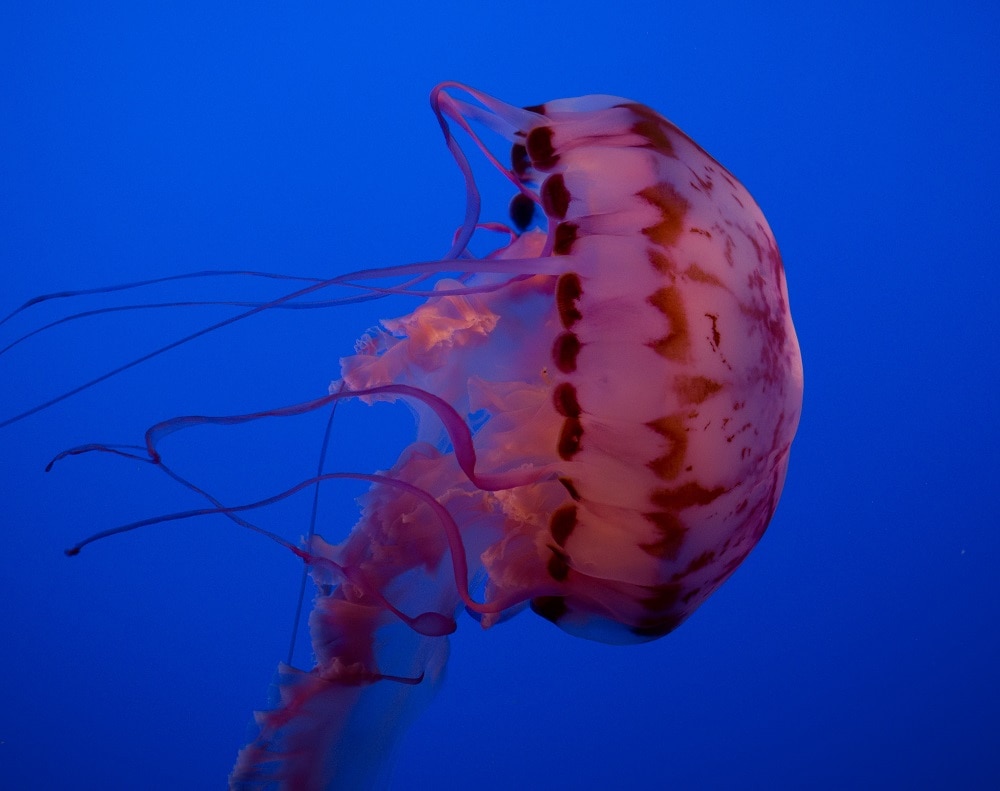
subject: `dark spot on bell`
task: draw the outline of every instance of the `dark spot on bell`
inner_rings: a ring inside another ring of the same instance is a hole
[[[572,499],[579,502],[582,498],[575,485],[572,480],[566,477],[558,478],[559,483],[563,485]]]
[[[554,232],[553,253],[557,255],[568,255],[571,251],[574,244],[578,237],[578,227],[575,223],[567,222],[562,222],[555,226]]]
[[[512,171],[524,181],[531,166],[531,164],[526,147],[523,144],[517,143],[512,146],[511,154]]]
[[[566,541],[573,531],[577,523],[577,507],[574,505],[567,505],[559,508],[554,511],[550,519],[550,531],[554,541],[558,546],[563,547]]]
[[[514,225],[519,232],[525,231],[532,222],[535,214],[535,204],[533,200],[522,193],[518,193],[511,200],[508,209],[509,215]]]
[[[557,281],[556,292],[556,301],[560,319],[564,327],[569,329],[583,316],[576,303],[582,295],[582,286],[579,276],[573,272],[568,272],[561,275]]]
[[[558,443],[558,453],[563,460],[571,460],[581,449],[581,441],[583,433],[583,428],[579,418],[565,418]]]
[[[552,139],[554,134],[552,128],[547,126],[541,126],[533,129],[529,132],[526,141],[526,149],[531,162],[536,169],[542,171],[549,171],[559,163],[559,157],[555,150]]]
[[[573,373],[577,367],[577,357],[581,348],[581,344],[577,336],[570,332],[564,332],[557,337],[553,346],[552,357],[557,368],[564,373]]]
[[[558,582],[562,582],[566,580],[569,571],[568,556],[564,553],[553,549],[547,568],[549,575]]]
[[[578,418],[582,412],[578,402],[575,388],[571,383],[563,382],[556,387],[553,393],[554,406],[559,413],[565,417],[569,417]]]
[[[535,613],[549,621],[555,623],[565,615],[568,610],[564,597],[558,596],[542,596],[532,599],[530,607]]]
[[[560,220],[565,218],[569,205],[570,195],[565,185],[564,176],[560,173],[548,177],[543,183],[540,191],[542,206],[548,217]]]

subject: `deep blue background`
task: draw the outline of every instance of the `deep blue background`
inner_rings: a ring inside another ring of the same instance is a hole
[[[768,534],[742,569],[678,633],[645,647],[615,648],[585,643],[526,614],[485,634],[467,619],[456,637],[447,684],[398,751],[396,788],[996,788],[1000,783],[999,598],[997,269],[1000,16],[992,3],[572,3],[546,3],[320,3],[5,3],[0,11],[0,314],[37,294],[207,268],[253,268],[319,275],[440,256],[463,215],[463,189],[425,99],[435,82],[458,78],[518,105],[602,91],[634,98],[664,112],[735,173],[759,200],[782,247],[806,371],[806,403],[783,500]],[[287,641],[299,566],[287,551],[218,519],[159,527],[94,546],[72,561],[60,551],[93,531],[197,503],[148,467],[110,458],[75,458],[45,476],[42,467],[57,450],[86,441],[136,441],[147,424],[179,413],[256,410],[320,395],[358,334],[394,309],[378,303],[339,311],[267,315],[180,350],[0,433],[0,787],[6,789],[220,789]],[[201,309],[136,313],[77,322],[34,339],[0,358],[0,417],[39,402],[227,312]],[[266,494],[311,473],[319,443],[319,420],[242,432],[194,432],[169,441],[174,464],[235,502]],[[334,434],[341,465],[365,470],[389,463],[408,435],[405,414],[345,409]],[[146,291],[134,298],[253,298],[266,292],[256,284],[217,282]],[[39,308],[0,328],[0,345],[64,312],[111,303],[102,298]],[[321,531],[334,539],[352,524],[355,489],[329,490]],[[308,507],[304,499],[276,512],[267,523],[295,540]],[[496,179],[486,181],[488,216],[502,218],[503,198]]]

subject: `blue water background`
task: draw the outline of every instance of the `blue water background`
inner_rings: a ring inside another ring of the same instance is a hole
[[[736,575],[677,633],[644,647],[615,648],[575,640],[527,613],[486,633],[464,618],[442,692],[399,745],[395,789],[1000,788],[1000,659],[997,278],[1000,13],[990,3],[570,3],[7,3],[0,12],[0,314],[34,295],[210,268],[249,268],[313,275],[434,258],[445,252],[464,212],[464,188],[427,105],[427,93],[439,80],[460,79],[517,105],[591,93],[621,94],[658,108],[734,172],[760,201],[781,246],[805,365],[805,406],[783,499],[767,535]],[[218,518],[149,528],[64,557],[61,550],[98,529],[199,504],[150,467],[109,457],[72,458],[46,476],[42,467],[58,450],[87,441],[137,442],[148,424],[181,413],[236,413],[300,401],[322,394],[359,334],[398,307],[376,303],[331,311],[267,314],[176,351],[0,432],[0,789],[219,789],[288,641],[300,565],[286,550]],[[232,311],[200,308],[123,314],[79,321],[30,340],[0,358],[0,417],[10,416]],[[176,468],[233,502],[264,496],[312,473],[323,421],[315,418],[239,431],[205,429],[163,444]],[[367,470],[390,464],[410,431],[405,410],[350,408],[336,423],[334,467]],[[0,345],[66,312],[135,301],[193,298],[255,299],[278,292],[255,283],[217,281],[41,306],[0,328]],[[358,486],[325,491],[320,531],[334,541],[351,527]],[[305,529],[309,498],[300,498],[260,521],[294,541]],[[487,218],[503,219],[507,190],[492,173],[483,181]]]

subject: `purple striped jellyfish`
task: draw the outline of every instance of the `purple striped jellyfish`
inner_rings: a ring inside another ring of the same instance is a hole
[[[330,386],[331,398],[407,399],[417,415],[417,435],[390,471],[380,474],[364,499],[361,519],[337,546],[313,536],[304,552],[320,591],[310,621],[316,665],[310,672],[280,668],[280,706],[257,715],[260,735],[240,753],[231,781],[237,789],[274,781],[281,788],[356,787],[377,764],[407,706],[441,676],[456,616],[464,609],[486,627],[525,607],[577,637],[622,644],[656,640],[676,628],[730,576],[761,537],[777,506],[801,409],[803,374],[779,250],[763,214],[749,193],[727,170],[669,121],[644,105],[611,96],[589,96],[520,109],[459,85],[445,84],[432,92],[432,105],[467,181],[471,211],[450,258],[462,252],[477,220],[478,199],[466,159],[451,137],[451,122],[466,130],[516,188],[511,215],[526,226],[536,206],[545,213],[543,229],[526,230],[487,258],[416,267],[422,273],[462,268],[465,277],[437,281],[438,290],[409,315],[387,321],[342,362],[341,377]],[[511,141],[512,165],[506,168],[475,136],[470,122],[479,122]],[[475,577],[486,579],[478,598],[469,591]]]
[[[416,435],[389,471],[323,473],[316,478],[352,477],[370,481],[357,525],[337,544],[312,533],[295,551],[309,567],[317,592],[309,622],[315,665],[308,671],[280,664],[275,707],[255,714],[259,733],[239,753],[230,788],[332,789],[372,787],[396,736],[427,700],[442,676],[450,635],[463,611],[487,628],[526,608],[580,638],[623,644],[655,640],[674,630],[733,573],[764,533],[780,498],[801,406],[804,377],[779,250],[759,206],[735,177],[678,128],[645,105],[610,96],[586,96],[521,109],[451,82],[433,90],[431,104],[467,184],[468,211],[448,256],[439,261],[357,272],[297,290],[285,300],[333,286],[396,277],[382,292],[417,294],[423,301],[408,315],[389,320],[363,337],[322,399],[254,415],[173,419],[147,432],[147,460],[162,464],[155,443],[165,434],[203,422],[227,423],[299,413],[346,399],[406,401],[416,416]],[[514,229],[479,221],[479,197],[469,162],[451,132],[457,125],[512,184]],[[469,240],[481,228],[508,233],[508,244],[480,259],[468,252]],[[476,135],[477,124],[507,138],[513,153],[508,167]],[[215,506],[235,519],[244,510]]]

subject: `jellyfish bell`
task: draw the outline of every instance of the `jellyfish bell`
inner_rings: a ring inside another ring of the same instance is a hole
[[[467,186],[467,215],[444,261],[364,271],[302,286],[285,301],[338,285],[381,293],[411,293],[423,299],[409,314],[384,321],[345,358],[328,395],[297,406],[226,418],[176,418],[149,429],[144,449],[123,451],[163,465],[156,444],[165,435],[208,422],[229,423],[302,414],[347,399],[405,401],[416,415],[416,435],[389,471],[320,473],[306,485],[340,476],[370,481],[356,526],[338,544],[313,534],[293,550],[308,564],[318,590],[309,622],[315,665],[309,672],[281,665],[275,706],[255,714],[258,733],[238,755],[231,788],[362,788],[374,785],[394,738],[425,702],[443,675],[448,639],[464,610],[488,628],[527,608],[574,636],[614,643],[646,642],[671,632],[729,577],[761,537],[778,504],[801,406],[802,370],[780,255],[764,216],[748,192],[729,172],[669,121],[644,105],[611,96],[589,96],[520,109],[453,82],[433,90],[431,103]],[[517,230],[479,222],[479,197],[469,162],[452,133],[462,128],[512,185],[511,216]],[[468,243],[481,227],[509,232],[509,243],[483,258],[472,258]],[[510,165],[477,137],[476,124],[503,136],[511,146]],[[212,509],[242,519],[243,510],[212,502]],[[279,305],[279,300],[249,309],[227,323]],[[406,279],[402,285],[376,285],[389,276]]]

